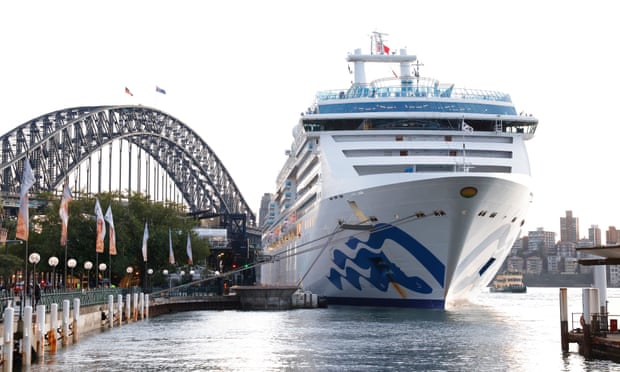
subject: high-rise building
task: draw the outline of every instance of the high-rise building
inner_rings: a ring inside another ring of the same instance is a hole
[[[605,244],[608,245],[615,245],[620,244],[620,230],[618,230],[613,226],[609,226],[608,230],[606,232],[606,240]]]
[[[572,242],[577,243],[579,239],[579,222],[578,218],[574,217],[572,211],[568,210],[570,211],[566,211],[566,216],[560,218],[560,240],[564,242]]]
[[[540,251],[544,256],[551,255],[556,255],[555,242],[555,232],[545,231],[542,227],[538,227],[536,231],[528,231],[528,251],[531,252]]]
[[[588,240],[592,242],[594,246],[601,246],[601,231],[598,225],[591,225],[591,226],[588,230]]]

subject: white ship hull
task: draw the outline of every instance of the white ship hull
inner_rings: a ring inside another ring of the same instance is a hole
[[[498,267],[505,259],[520,230],[520,223],[530,201],[530,193],[528,185],[500,178],[462,175],[399,183],[344,194],[340,197],[323,200],[313,213],[298,222],[302,224],[301,239],[290,245],[280,247],[280,256],[274,251],[275,262],[263,266],[260,283],[301,285],[303,289],[327,297],[329,304],[376,305],[401,306],[428,308],[444,308],[447,302],[465,299],[473,292],[485,287],[498,270],[488,270],[489,266]],[[360,223],[351,206],[351,201],[372,220],[373,230],[360,230],[371,223]],[[479,191],[475,198],[462,198],[459,191],[465,187],[474,187]]]

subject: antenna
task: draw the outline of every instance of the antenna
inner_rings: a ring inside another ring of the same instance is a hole
[[[373,31],[373,35],[371,37],[371,54],[385,54],[389,53],[389,48],[385,47],[383,37],[385,36],[389,36],[389,34],[376,31]]]

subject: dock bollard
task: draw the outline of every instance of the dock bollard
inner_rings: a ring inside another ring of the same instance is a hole
[[[31,337],[32,329],[32,306],[24,306],[24,317],[22,343],[22,361],[23,365],[31,365],[31,359],[32,341]]]
[[[122,298],[123,300],[122,294],[119,294],[117,298],[118,308],[118,325],[121,326],[122,324],[123,307],[123,303]]]
[[[145,309],[145,316],[148,320],[149,316],[149,295],[147,294],[146,293],[144,299],[145,305],[144,303]]]
[[[45,325],[45,305],[37,305],[36,310],[37,315],[36,318],[37,319],[36,326],[36,351],[39,361],[43,361],[44,357]]]
[[[129,323],[131,318],[131,294],[127,294],[126,297],[126,322]]]
[[[68,300],[63,300],[62,315],[63,315],[62,320],[62,334],[61,332],[62,344],[64,346],[68,346],[69,344],[69,323],[70,301]]]
[[[136,321],[138,320],[138,301],[139,295],[138,293],[134,293],[133,296],[132,306],[133,316],[133,320]]]
[[[58,303],[52,303],[50,307],[50,328],[47,334],[47,340],[49,347],[50,352],[56,352],[57,344],[57,339],[56,334],[57,330],[58,310]]]
[[[567,292],[567,288],[560,288],[560,319],[561,325],[560,323],[561,335],[561,346],[563,352],[569,352],[568,331],[568,309]]]
[[[598,307],[598,288],[584,288],[582,292],[583,318],[583,327],[584,335],[583,348],[582,353],[585,358],[590,358],[592,349],[591,348],[591,339],[592,331],[591,327],[592,323],[592,310],[597,311]]]
[[[145,306],[144,300],[145,302],[145,294],[142,292],[140,292],[139,297],[139,308],[140,320],[144,320],[145,317],[144,312]]]
[[[113,328],[114,318],[114,296],[112,295],[108,295],[108,314],[109,324],[109,328]]]
[[[2,354],[2,372],[13,372],[13,350],[14,318],[14,308],[8,306],[4,311],[3,321],[4,329],[3,337]]]
[[[72,328],[73,342],[75,345],[79,340],[79,326],[78,324],[80,316],[80,298],[74,298],[73,301],[73,308],[74,306],[73,312],[74,316],[73,317],[73,324]]]

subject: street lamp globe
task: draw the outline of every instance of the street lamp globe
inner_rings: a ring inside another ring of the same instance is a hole
[[[126,268],[127,275],[128,274],[132,274],[133,272],[133,267],[129,266]]]
[[[59,261],[59,259],[57,257],[53,256],[49,258],[48,261],[49,266],[53,267],[54,268],[58,265]]]
[[[153,270],[152,268],[149,268],[147,271],[148,274],[151,275],[152,275],[154,271]]]
[[[84,264],[84,269],[89,270],[91,270],[93,266],[93,263],[90,261],[86,261]]]
[[[107,265],[104,263],[100,263],[99,266],[99,271],[105,271],[107,269]]]
[[[166,276],[167,276],[169,272],[168,271],[167,269],[164,269],[162,272],[163,275]]]
[[[40,261],[40,255],[37,253],[31,253],[29,257],[29,262],[35,265]]]

